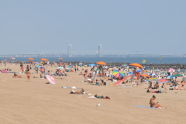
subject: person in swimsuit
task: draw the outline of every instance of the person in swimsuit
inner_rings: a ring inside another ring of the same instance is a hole
[[[159,102],[156,101],[156,96],[154,94],[150,100],[149,105],[150,103],[150,107],[155,108],[161,108],[161,104],[160,106]]]
[[[75,91],[73,90],[69,93],[72,94],[85,94],[85,90],[83,88],[82,89]]]
[[[27,67],[26,71],[25,71],[27,79],[30,80],[31,73],[29,68]]]
[[[22,63],[20,65],[21,72],[23,73],[24,71],[24,67]]]

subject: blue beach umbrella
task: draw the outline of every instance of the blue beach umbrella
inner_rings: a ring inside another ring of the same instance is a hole
[[[41,66],[40,65],[36,65],[35,67],[40,68]]]
[[[138,69],[140,70],[136,70],[136,72],[142,72],[142,70]]]
[[[96,64],[90,64],[87,66],[92,67],[96,66]]]
[[[64,67],[59,67],[56,69],[58,69],[62,70],[63,68]]]

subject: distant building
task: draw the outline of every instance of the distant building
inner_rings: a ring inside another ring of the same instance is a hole
[[[97,53],[98,57],[101,57],[102,55],[102,45],[100,44],[98,45],[98,49]]]

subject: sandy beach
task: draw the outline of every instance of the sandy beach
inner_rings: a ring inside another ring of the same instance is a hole
[[[67,77],[63,77],[62,79],[56,79],[57,84],[53,85],[51,84],[47,84],[47,79],[33,78],[27,80],[25,75],[21,78],[12,78],[13,74],[5,73],[0,74],[0,123],[3,124],[104,124],[102,123],[111,124],[156,124],[184,124],[186,121],[185,115],[186,113],[185,107],[186,99],[186,91],[174,91],[162,94],[157,94],[158,99],[162,105],[166,107],[165,109],[157,109],[143,108],[138,106],[149,106],[149,100],[152,95],[145,92],[145,85],[141,85],[137,87],[122,87],[109,85],[104,87],[102,87],[86,84],[88,83],[83,82],[83,77],[77,72],[69,72]],[[69,94],[71,89],[67,89],[61,88],[63,86],[74,86],[78,87],[83,88],[88,92],[94,94],[98,94],[110,96],[111,100],[95,99],[89,99],[87,95],[75,95]],[[12,65],[6,65],[14,70],[12,71],[18,71],[19,67],[18,65]]]
[[[83,0],[1,0],[0,3],[0,76],[0,124],[186,124],[186,19],[185,13],[186,11],[186,0]]]

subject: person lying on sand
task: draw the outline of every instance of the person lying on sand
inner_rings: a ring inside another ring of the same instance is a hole
[[[101,83],[101,85],[104,86],[108,85],[107,84],[102,78]]]
[[[160,85],[159,91],[162,93],[166,93],[167,91],[167,89],[165,83],[163,83],[161,87]]]
[[[159,83],[157,81],[152,89],[158,89],[159,87]]]
[[[106,96],[98,96],[97,94],[93,97],[100,99],[110,99],[110,97]]]
[[[8,73],[9,72],[8,69],[3,69],[5,70],[0,70],[1,73]]]
[[[163,107],[159,104],[160,103],[156,101],[156,96],[154,94],[150,100],[149,105],[150,103],[150,107],[155,108],[161,108]]]
[[[74,90],[71,91],[70,94],[85,94],[85,90],[83,88],[81,89],[76,91]]]
[[[148,87],[147,92],[148,93],[166,93],[167,91],[165,85],[166,84],[162,84],[162,86],[161,86],[157,89],[151,89],[153,88],[149,89]]]
[[[155,89],[149,89],[148,88],[147,93],[161,93],[159,90]]]
[[[16,73],[14,73],[13,78],[23,78],[21,76]]]
[[[180,84],[181,85],[178,85],[174,87],[169,88],[169,90],[184,90],[184,85]]]

